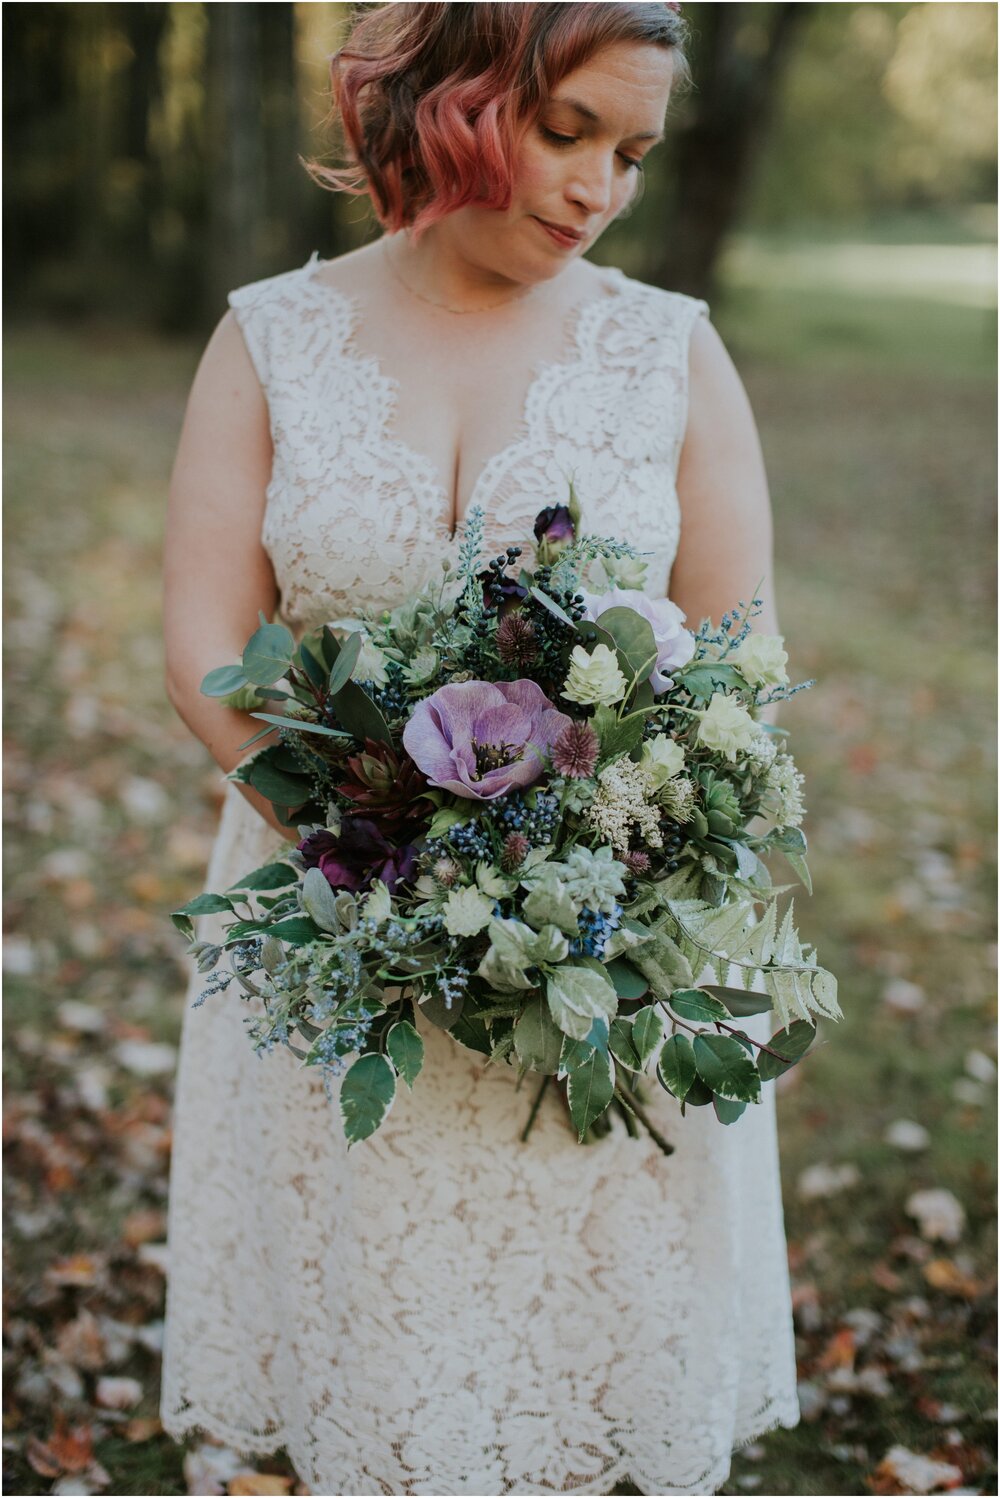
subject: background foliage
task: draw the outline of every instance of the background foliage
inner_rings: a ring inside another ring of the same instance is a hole
[[[847,1019],[809,1065],[788,1074],[779,1102],[804,1425],[769,1437],[736,1459],[729,1493],[995,1492],[993,1141],[995,1134],[994,810],[995,12],[993,5],[801,5],[771,81],[767,123],[747,161],[719,125],[715,218],[680,179],[678,162],[708,150],[723,97],[717,68],[753,69],[779,33],[781,6],[690,6],[697,92],[676,107],[677,138],[651,174],[645,201],[600,255],[670,286],[696,270],[755,407],[774,495],[779,607],[795,679],[819,678],[785,715],[807,783],[814,898],[797,906],[804,933],[839,977]],[[296,1480],[280,1454],[255,1475],[232,1454],[169,1442],[156,1425],[171,1087],[187,971],[166,914],[202,880],[221,790],[219,774],[164,701],[158,588],[165,490],[187,390],[204,338],[231,285],[345,248],[372,231],[359,208],[312,188],[293,157],[322,152],[324,63],[344,16],[338,5],[24,5],[5,7],[8,292],[6,493],[7,867],[5,1461],[8,1492],[292,1492]],[[257,178],[254,194],[221,194],[235,156]],[[940,1191],[936,1214],[916,1210],[915,1192]],[[219,12],[258,11],[250,32]],[[250,133],[234,143],[232,115],[244,109]]]

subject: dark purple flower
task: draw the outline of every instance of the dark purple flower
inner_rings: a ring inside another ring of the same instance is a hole
[[[391,892],[398,881],[410,881],[415,876],[417,852],[412,845],[393,847],[385,838],[374,821],[364,817],[344,816],[340,835],[324,828],[310,834],[297,845],[307,868],[318,867],[333,889],[356,891],[367,888],[376,880],[382,880]]]
[[[563,505],[548,506],[538,514],[534,523],[534,533],[538,547],[538,559],[545,564],[551,564],[563,548],[575,541],[576,529],[570,507]]]

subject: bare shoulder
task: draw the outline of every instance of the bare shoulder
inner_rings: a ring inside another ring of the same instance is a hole
[[[366,292],[377,289],[378,279],[382,268],[381,261],[384,252],[379,239],[328,260],[320,261],[315,277],[322,283],[353,297],[363,297]]]

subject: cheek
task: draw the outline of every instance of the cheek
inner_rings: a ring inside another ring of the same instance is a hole
[[[540,194],[549,194],[558,189],[561,182],[560,164],[554,154],[543,149],[536,143],[526,140],[522,145],[515,159],[514,180],[514,198],[523,201],[535,198]]]

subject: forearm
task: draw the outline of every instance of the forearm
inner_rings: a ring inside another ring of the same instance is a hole
[[[176,711],[191,731],[205,746],[222,771],[228,775],[250,752],[239,748],[264,726],[248,713],[221,706],[219,700],[206,697],[186,682],[178,682],[168,676],[168,695]],[[250,787],[240,782],[236,782],[240,792],[254,809],[281,838],[294,842],[298,840],[297,831],[280,825],[273,804]]]

